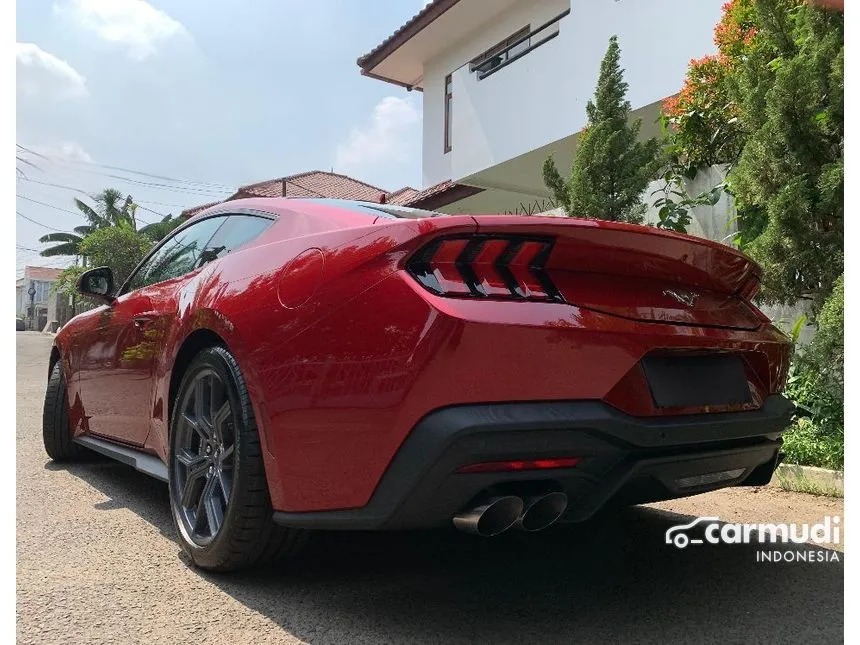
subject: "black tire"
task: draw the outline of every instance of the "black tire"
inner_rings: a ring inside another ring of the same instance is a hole
[[[222,572],[255,566],[297,553],[307,541],[307,532],[277,526],[272,519],[273,511],[263,464],[261,444],[247,388],[236,360],[225,347],[215,346],[199,351],[184,373],[174,404],[171,418],[168,462],[171,514],[184,551],[196,565],[204,569]],[[229,404],[229,412],[222,414],[223,407]],[[199,487],[199,498],[194,494]]]
[[[52,369],[49,379],[45,396],[43,415],[43,439],[45,450],[51,459],[58,462],[79,460],[84,455],[84,449],[73,442],[68,415],[68,401],[65,376],[62,367],[62,361],[58,360]]]

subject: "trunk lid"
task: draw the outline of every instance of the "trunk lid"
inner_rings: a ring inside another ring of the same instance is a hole
[[[648,227],[595,220],[526,216],[475,216],[479,234],[506,234],[553,237],[555,242],[545,266],[546,272],[567,303],[624,318],[641,321],[750,330],[758,328],[764,321],[749,302],[758,290],[760,268],[752,260],[733,248],[703,239]]]

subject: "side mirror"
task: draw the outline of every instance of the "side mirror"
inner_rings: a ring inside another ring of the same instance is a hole
[[[77,291],[83,295],[92,297],[103,300],[109,303],[115,299],[113,295],[114,289],[114,282],[113,273],[110,267],[99,267],[85,271],[79,278],[77,284]]]

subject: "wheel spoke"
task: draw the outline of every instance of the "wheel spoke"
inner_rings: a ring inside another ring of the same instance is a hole
[[[204,484],[204,479],[207,475],[209,466],[205,460],[197,464],[193,470],[189,469],[182,493],[181,505],[187,508],[191,508],[197,502],[199,502],[198,497],[202,497],[201,488]]]
[[[223,495],[225,507],[229,503],[232,487],[232,478],[230,474],[218,468],[217,473],[217,477],[219,486]]]
[[[234,445],[232,444],[226,447],[225,447],[220,456],[220,465],[222,469],[232,469],[232,459],[234,451]]]
[[[207,459],[205,455],[195,454],[185,448],[177,452],[176,457],[179,462],[191,471],[192,471],[200,467]]]
[[[209,379],[205,377],[199,377],[194,385],[194,414],[197,421],[201,427],[206,425],[208,408],[209,407],[206,400],[207,395],[211,394],[211,390],[207,387],[205,381]]]
[[[208,380],[209,381],[208,394],[208,418],[214,426],[216,422],[216,416],[220,409],[218,402],[219,402],[221,398],[220,396],[222,388],[220,379],[211,376]]]
[[[199,526],[201,522],[199,516],[201,512],[201,506],[211,536],[216,535],[223,521],[223,512],[220,500],[215,497],[217,482],[217,478],[212,474],[207,477],[198,506],[198,518],[196,523]]]
[[[205,426],[189,416],[185,412],[181,416],[183,422],[197,434],[200,436],[201,440],[208,440],[210,436]]]
[[[213,481],[213,477],[207,472],[196,506],[193,528],[196,533],[201,534],[203,529],[207,524],[206,507],[206,503],[207,493],[207,489],[211,489],[211,485]]]
[[[214,432],[214,438],[223,446],[225,442],[225,436],[224,427],[231,414],[231,407],[229,401],[225,401],[213,414],[212,421]]]

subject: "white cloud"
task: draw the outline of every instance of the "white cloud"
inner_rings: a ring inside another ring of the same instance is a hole
[[[419,109],[413,102],[395,97],[386,97],[375,106],[369,126],[365,128],[354,128],[345,143],[337,146],[336,155],[336,164],[338,168],[348,171],[367,171],[369,167],[377,167],[409,161],[420,150],[421,114]]]
[[[52,98],[57,99],[85,97],[87,91],[85,78],[66,62],[49,53],[32,43],[16,43],[17,91],[19,95],[44,99]]]
[[[69,141],[54,144],[38,145],[29,145],[25,147],[51,159],[59,161],[80,161],[89,163],[93,163],[93,158],[79,144]]]
[[[142,60],[156,53],[158,45],[163,41],[176,37],[189,35],[184,26],[164,12],[154,7],[144,0],[67,0],[53,5],[55,14],[68,19],[84,29],[92,32],[104,40],[122,46],[129,56],[138,60]]]

